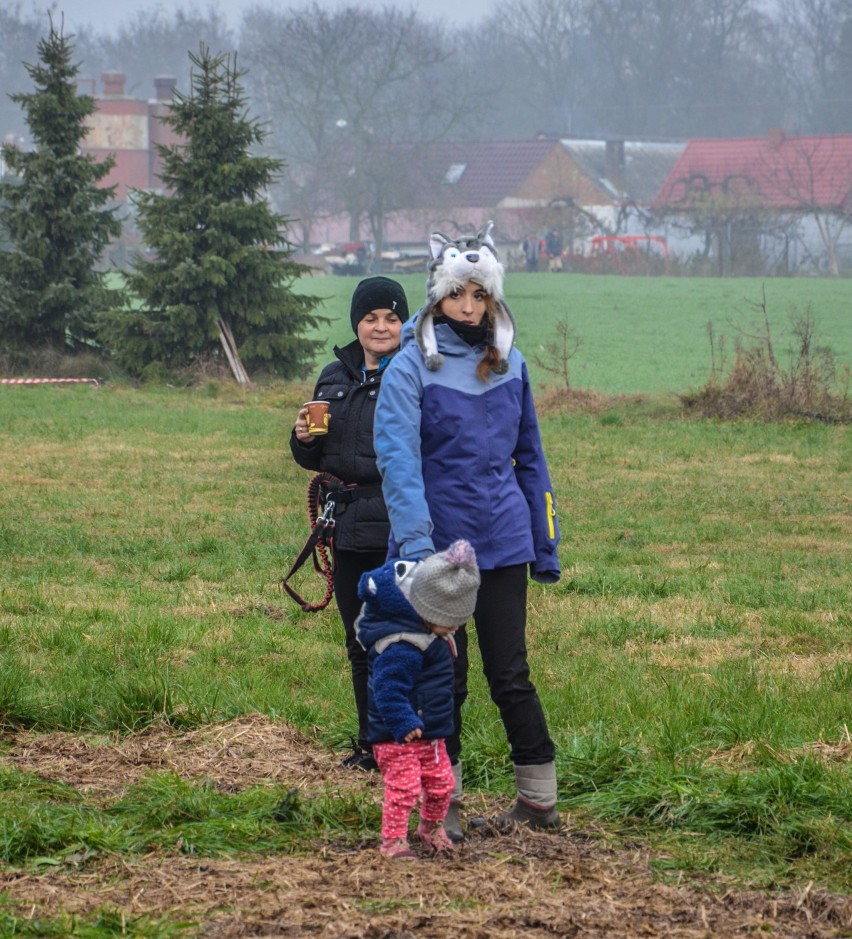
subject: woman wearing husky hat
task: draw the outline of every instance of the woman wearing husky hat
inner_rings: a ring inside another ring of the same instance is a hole
[[[536,690],[530,680],[525,638],[527,578],[554,584],[560,575],[557,551],[559,536],[550,481],[542,446],[526,364],[514,344],[514,319],[503,298],[503,268],[497,259],[489,224],[476,237],[452,241],[436,232],[432,234],[426,304],[403,329],[402,346],[384,376],[374,427],[374,441],[392,533],[391,553],[407,559],[422,559],[462,538],[474,545],[482,581],[473,615],[485,676],[506,730],[517,787],[515,807],[490,821],[500,829],[520,822],[539,829],[560,828],[553,744]],[[467,695],[467,638],[463,628],[457,635],[455,730],[447,745],[457,784],[445,827],[451,838],[461,840],[461,707]]]

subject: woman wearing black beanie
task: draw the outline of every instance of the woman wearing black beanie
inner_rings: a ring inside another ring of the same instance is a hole
[[[300,409],[289,440],[294,460],[305,469],[332,474],[346,484],[346,489],[330,494],[335,502],[334,573],[334,594],[344,629],[347,653],[350,664],[359,731],[351,753],[342,765],[359,769],[376,769],[367,741],[367,654],[356,640],[354,623],[362,605],[356,591],[361,574],[381,566],[386,559],[389,536],[389,526],[373,444],[373,420],[379,388],[386,365],[399,348],[401,328],[409,316],[407,300],[401,285],[388,277],[376,276],[363,279],[355,288],[350,303],[350,320],[356,339],[342,348],[334,347],[335,360],[323,368],[313,392],[313,399],[329,401],[328,434],[316,436],[309,435],[305,408]]]

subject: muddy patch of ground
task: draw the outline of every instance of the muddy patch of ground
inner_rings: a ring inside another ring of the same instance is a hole
[[[759,934],[780,937],[852,937],[852,898],[811,890],[773,894],[657,883],[645,852],[610,851],[595,836],[569,827],[560,834],[517,833],[498,837],[471,836],[451,859],[421,856],[415,862],[386,861],[378,856],[375,841],[356,848],[319,846],[313,855],[215,859],[159,854],[140,857],[109,857],[80,866],[40,871],[0,869],[0,887],[21,915],[50,919],[63,913],[87,916],[104,907],[134,918],[144,915],[192,922],[189,933],[214,939],[267,936],[376,939],[534,939],[538,937],[740,937]],[[208,779],[229,792],[271,782],[310,790],[329,785],[362,790],[364,798],[380,799],[378,778],[338,768],[339,754],[327,753],[293,730],[257,715],[184,733],[160,726],[129,738],[97,739],[65,734],[7,736],[6,763],[98,797],[113,798],[149,771],[170,771],[188,779]],[[497,809],[480,799],[477,810]]]

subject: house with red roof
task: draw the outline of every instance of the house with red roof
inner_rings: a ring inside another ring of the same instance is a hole
[[[775,129],[762,137],[702,139],[690,139],[651,203],[654,211],[671,219],[681,219],[683,227],[704,232],[706,244],[715,252],[720,273],[737,272],[736,253],[756,250],[776,269],[790,270],[814,263],[837,275],[845,258],[852,262],[852,135],[789,136]],[[731,263],[730,271],[725,270],[725,254]]]
[[[450,236],[477,231],[488,218],[495,222],[494,237],[499,247],[512,246],[508,260],[520,264],[519,247],[526,236],[542,237],[549,232],[558,232],[565,253],[583,254],[593,236],[625,233],[645,229],[649,220],[648,207],[683,149],[683,144],[540,137],[522,140],[440,141],[417,150],[417,163],[411,170],[419,181],[411,189],[410,205],[388,214],[384,221],[384,244],[389,247],[416,252],[426,249],[429,232],[438,230]],[[332,215],[312,225],[311,240],[332,243],[350,240],[351,230],[347,215]],[[363,223],[359,235],[366,241],[372,236]]]

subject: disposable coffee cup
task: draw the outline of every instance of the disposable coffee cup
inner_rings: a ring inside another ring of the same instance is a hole
[[[309,434],[314,435],[322,435],[328,433],[329,415],[328,402],[324,401],[309,401],[304,406],[307,410],[307,421]]]

